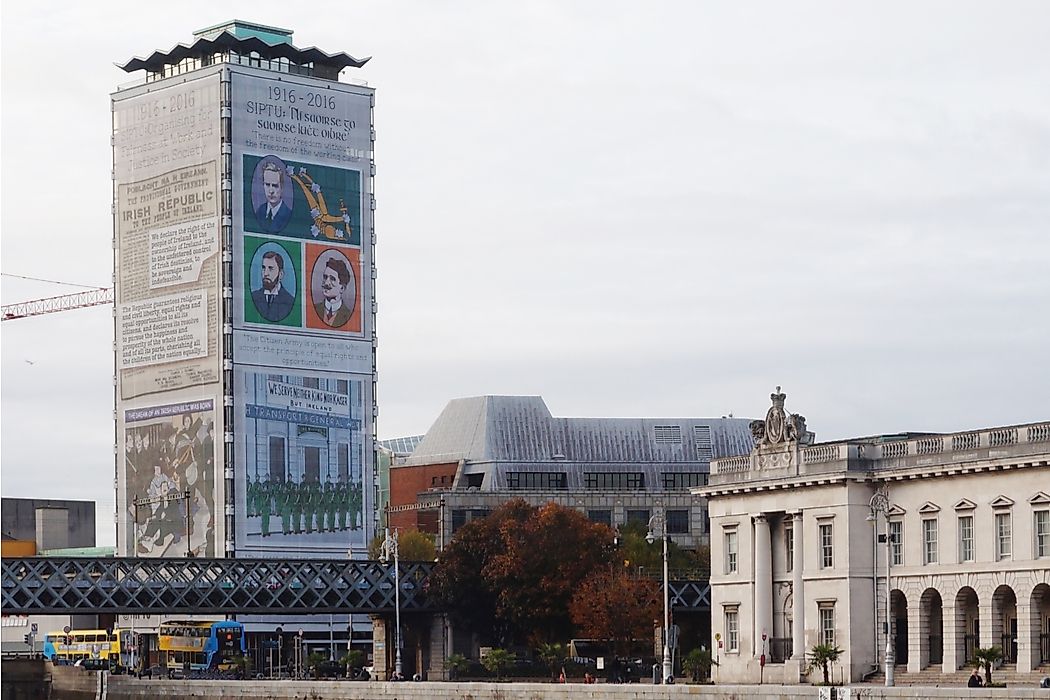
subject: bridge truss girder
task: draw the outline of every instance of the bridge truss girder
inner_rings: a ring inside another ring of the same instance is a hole
[[[2,613],[7,614],[219,614],[385,613],[394,611],[395,598],[393,565],[373,561],[311,560],[104,558],[9,558],[2,560]],[[424,594],[425,581],[434,564],[402,561],[400,575],[402,612],[432,611]]]

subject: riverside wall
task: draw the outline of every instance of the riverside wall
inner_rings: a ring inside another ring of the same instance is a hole
[[[70,667],[56,667],[52,676],[52,700],[97,698],[101,700],[143,700],[149,698],[229,698],[269,700],[663,700],[702,698],[706,700],[819,700],[828,689],[802,685],[785,686],[691,685],[656,686],[643,684],[620,685],[604,684],[599,685],[534,683],[327,681],[220,681],[140,679],[85,671]],[[886,687],[861,685],[849,688],[849,700],[965,698],[996,698],[1021,700],[1050,698],[1050,691],[1031,688],[976,689],[945,687]]]

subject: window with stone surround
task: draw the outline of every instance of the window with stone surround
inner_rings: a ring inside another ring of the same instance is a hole
[[[830,522],[819,523],[818,530],[819,534],[820,558],[820,568],[827,569],[834,567],[834,551],[833,524]]]
[[[995,512],[996,554],[997,561],[1010,558],[1012,554],[1012,520],[1010,511]]]
[[[903,521],[899,520],[891,520],[889,523],[890,549],[891,553],[891,562],[893,566],[900,566],[904,564],[903,543]]]
[[[724,535],[725,561],[725,574],[731,574],[736,573],[738,569],[738,534],[736,528],[725,530]]]
[[[666,521],[668,534],[688,534],[690,529],[689,526],[689,510],[685,509],[679,509],[675,510],[666,510]]]
[[[1034,552],[1036,558],[1050,557],[1050,510],[1035,510],[1033,513],[1033,529],[1035,541]]]
[[[835,606],[834,602],[821,602],[818,609],[819,617],[819,636],[821,644],[835,646]]]
[[[739,652],[739,617],[738,608],[734,606],[725,608],[725,625],[726,639],[725,643],[727,652]]]
[[[794,567],[794,553],[793,530],[793,526],[790,525],[785,527],[785,541],[786,571],[788,572],[792,572]]]
[[[938,530],[936,518],[926,518],[922,520],[923,542],[923,565],[936,564],[938,561]]]
[[[959,562],[973,562],[975,557],[973,523],[973,516],[972,514],[958,516],[959,548]]]

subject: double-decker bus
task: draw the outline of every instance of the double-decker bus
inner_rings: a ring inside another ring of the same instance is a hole
[[[122,630],[115,629],[111,630],[77,630],[48,632],[44,638],[43,655],[52,662],[72,664],[78,661],[96,661],[111,668],[119,665],[120,661]]]
[[[234,667],[233,659],[246,654],[247,649],[243,625],[235,621],[184,621],[174,620],[161,623],[158,636],[158,645],[163,665],[170,669],[188,667],[192,670],[218,669],[229,670]]]

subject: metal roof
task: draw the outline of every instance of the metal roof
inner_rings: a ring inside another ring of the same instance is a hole
[[[155,51],[146,58],[135,57],[119,67],[128,73],[140,70],[157,71],[166,65],[177,64],[186,58],[203,56],[226,51],[235,51],[242,54],[257,53],[260,57],[268,59],[285,58],[298,64],[314,63],[326,65],[341,69],[348,67],[363,67],[371,58],[357,59],[344,52],[330,54],[315,47],[298,48],[290,43],[282,42],[272,44],[254,36],[238,37],[228,31],[223,32],[211,38],[202,37],[197,39],[191,44],[179,44],[168,51]]]
[[[537,396],[481,396],[451,400],[404,465],[465,460],[475,462],[493,461],[644,462],[668,463],[705,461],[709,458],[749,453],[754,445],[747,418],[573,418],[553,417],[542,398]],[[710,453],[702,456],[698,442],[699,433],[709,437]]]

